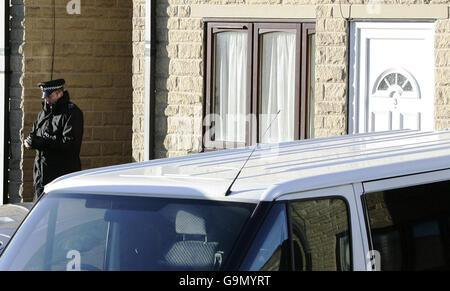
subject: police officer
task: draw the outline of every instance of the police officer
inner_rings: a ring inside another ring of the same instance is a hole
[[[83,113],[76,105],[70,102],[69,92],[64,90],[65,79],[57,79],[37,84],[42,89],[42,110],[38,115],[29,135],[24,142],[24,146],[28,149],[36,149],[36,155],[33,173],[34,178],[35,194],[34,199],[37,200],[43,192],[44,186],[53,180],[63,175],[73,172],[81,170],[80,152],[83,133]]]

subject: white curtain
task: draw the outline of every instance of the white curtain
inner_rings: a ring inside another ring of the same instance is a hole
[[[247,85],[247,57],[248,41],[246,32],[224,32],[216,34],[215,40],[216,45],[215,58],[215,114],[217,114],[215,120],[215,140],[238,142],[245,142],[245,136]]]
[[[260,141],[264,143],[290,141],[294,140],[295,104],[295,94],[296,34],[288,32],[275,32],[263,34],[263,44],[261,60],[262,61],[261,88],[260,94],[261,98],[260,105],[260,124],[259,129],[260,137]],[[277,117],[278,110],[280,112]]]

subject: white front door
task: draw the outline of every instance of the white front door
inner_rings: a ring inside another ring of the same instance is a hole
[[[353,22],[351,30],[350,91],[349,133],[357,133],[403,129],[434,130],[434,23],[362,22]]]

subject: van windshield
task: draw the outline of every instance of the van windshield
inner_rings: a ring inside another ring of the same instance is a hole
[[[113,195],[53,194],[43,198],[31,213],[12,240],[0,259],[0,270],[218,270],[222,270],[233,246],[244,225],[257,205],[245,203],[122,196]]]

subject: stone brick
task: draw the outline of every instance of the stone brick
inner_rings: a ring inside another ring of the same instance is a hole
[[[198,60],[174,60],[170,62],[169,69],[169,74],[179,76],[199,76],[201,73],[201,66],[202,62]]]
[[[168,115],[167,122],[167,132],[169,133],[188,134],[193,133],[193,119],[188,116],[172,116]]]
[[[446,119],[440,120],[442,119],[436,119],[435,122],[435,129],[438,130],[446,130],[450,128],[450,119]]]
[[[446,50],[436,50],[435,53],[435,63],[436,67],[449,67],[450,65],[450,49]]]
[[[192,135],[185,134],[189,132],[187,132],[183,134],[177,136],[176,150],[179,151],[191,151],[193,146],[193,139]]]
[[[41,59],[26,59],[25,62],[25,70],[27,70],[29,72],[40,72],[41,70],[42,63]],[[18,70],[22,69],[20,67],[16,67],[13,65],[11,69],[14,70]],[[18,64],[18,62],[14,62],[14,64]]]
[[[179,28],[183,30],[195,30],[202,29],[203,25],[203,23],[201,19],[195,18],[181,18],[179,22]]]
[[[101,147],[99,143],[93,142],[84,142],[82,146],[81,155],[81,156],[86,157],[96,157],[101,155]]]
[[[436,25],[435,30],[437,34],[440,33],[449,33],[450,31],[450,19],[440,19],[436,21]]]
[[[328,18],[333,16],[333,10],[332,6],[328,5],[317,5],[316,8],[316,17],[319,18]]]
[[[435,109],[435,114],[438,120],[439,119],[448,119],[448,118],[450,115],[450,105],[443,105],[439,106],[436,106]]]
[[[190,93],[170,92],[168,94],[168,98],[167,100],[169,104],[177,104],[184,105],[197,104],[201,103],[203,98],[201,94]]]
[[[322,64],[326,64],[326,55],[327,55],[326,51],[327,47],[323,46],[319,46],[316,48],[315,55],[315,64],[318,65]]]
[[[344,83],[324,83],[325,91],[326,100],[346,100],[347,96],[347,85]]]
[[[320,115],[326,115],[341,114],[345,112],[346,112],[346,110],[345,105],[339,103],[329,102],[321,102],[316,104],[316,113]]]
[[[339,18],[334,18],[332,19],[326,19],[325,22],[325,27],[326,31],[341,32],[346,32],[348,27],[347,22],[345,19]]]
[[[201,43],[203,40],[203,33],[202,31],[192,30],[177,30],[175,31],[169,31],[168,34],[168,41],[171,42],[196,42]]]
[[[178,57],[182,59],[201,59],[203,52],[203,46],[200,44],[188,43],[190,44],[179,44],[178,47]]]
[[[326,50],[326,63],[329,64],[335,65],[336,64],[341,64],[343,65],[347,63],[347,48],[343,46],[338,46],[340,47],[327,47]]]
[[[324,118],[324,128],[328,129],[339,130],[345,130],[347,121],[346,117],[342,116],[326,116],[328,117]]]
[[[435,104],[438,105],[450,105],[450,86],[446,86],[448,87],[436,87],[435,92]]]
[[[177,80],[178,86],[178,90],[182,92],[201,93],[203,92],[203,78],[199,77],[178,77]]]
[[[333,32],[324,32],[322,33],[317,33],[316,38],[316,45],[319,46],[337,46],[337,45],[341,46],[346,45],[346,41],[347,37],[345,33]]]
[[[92,129],[92,139],[95,141],[105,141],[112,140],[114,136],[115,128],[116,127],[95,127],[93,128]]]
[[[435,48],[438,49],[450,49],[450,38],[448,34],[436,34],[435,37]]]
[[[439,86],[450,86],[450,68],[437,68],[436,71],[436,85]]]
[[[101,147],[101,155],[104,156],[111,156],[120,157],[123,153],[123,143],[121,142],[109,142],[105,144],[102,144]]]
[[[316,66],[316,81],[319,82],[342,82],[346,80],[346,72],[347,70],[345,66],[327,66],[320,65]]]

